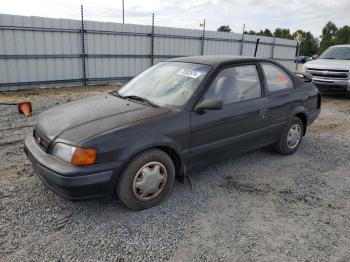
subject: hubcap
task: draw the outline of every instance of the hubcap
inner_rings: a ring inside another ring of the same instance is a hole
[[[298,144],[301,138],[301,129],[300,125],[296,124],[290,128],[290,129],[287,136],[287,145],[289,149],[294,149]]]
[[[159,162],[153,161],[155,162],[150,162],[142,166],[137,172],[134,178],[133,185],[133,192],[136,198],[143,201],[147,201],[152,199],[158,196],[163,190],[166,184],[167,178],[167,170],[163,164]]]

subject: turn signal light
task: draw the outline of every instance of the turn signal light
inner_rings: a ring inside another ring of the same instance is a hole
[[[18,108],[18,112],[26,116],[27,117],[31,115],[32,111],[32,106],[31,102],[22,102],[17,104]]]
[[[97,154],[97,150],[94,148],[84,148],[76,147],[73,153],[71,160],[71,164],[76,165],[80,165],[78,166],[85,165],[90,165],[95,163],[96,158]]]

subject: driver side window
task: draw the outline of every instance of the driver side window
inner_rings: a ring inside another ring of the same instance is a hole
[[[257,69],[255,65],[246,65],[242,66],[237,66],[224,69],[219,74],[212,83],[203,98],[208,99],[208,98],[222,100],[224,104],[229,104],[231,103],[249,100],[256,98],[261,97],[261,89],[259,77]]]

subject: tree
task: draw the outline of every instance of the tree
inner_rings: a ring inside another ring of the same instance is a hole
[[[293,38],[291,34],[289,29],[285,28],[276,28],[275,32],[274,33],[275,36],[281,38],[287,39],[291,39],[292,40]]]
[[[330,46],[334,45],[335,43],[334,41],[335,35],[338,30],[337,26],[331,21],[329,21],[324,27],[322,31],[322,33],[319,51],[321,53],[325,50]]]
[[[298,30],[292,34],[292,36],[294,40],[298,32],[299,33],[300,33],[302,37],[302,41],[300,49],[300,55],[305,56],[311,56],[317,53],[318,47],[318,39],[314,37],[310,31],[307,32],[302,30]]]
[[[255,34],[263,36],[273,37],[273,36],[272,32],[268,29],[267,28],[264,30],[259,30],[261,31]]]
[[[219,32],[231,32],[232,31],[229,25],[224,25],[220,26],[217,30]]]
[[[345,26],[339,28],[334,35],[334,44],[350,44],[350,26],[345,25]]]
[[[256,32],[254,30],[250,30],[248,31],[244,31],[244,34],[255,35],[256,35]]]

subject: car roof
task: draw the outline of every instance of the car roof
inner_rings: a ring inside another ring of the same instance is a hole
[[[215,66],[225,63],[234,62],[246,62],[267,61],[271,61],[268,59],[260,58],[245,56],[241,56],[221,55],[205,55],[201,56],[194,56],[180,57],[167,60],[168,61],[174,62],[178,62],[195,63],[208,65]]]
[[[350,44],[345,44],[341,45],[335,45],[329,47],[350,47]]]

